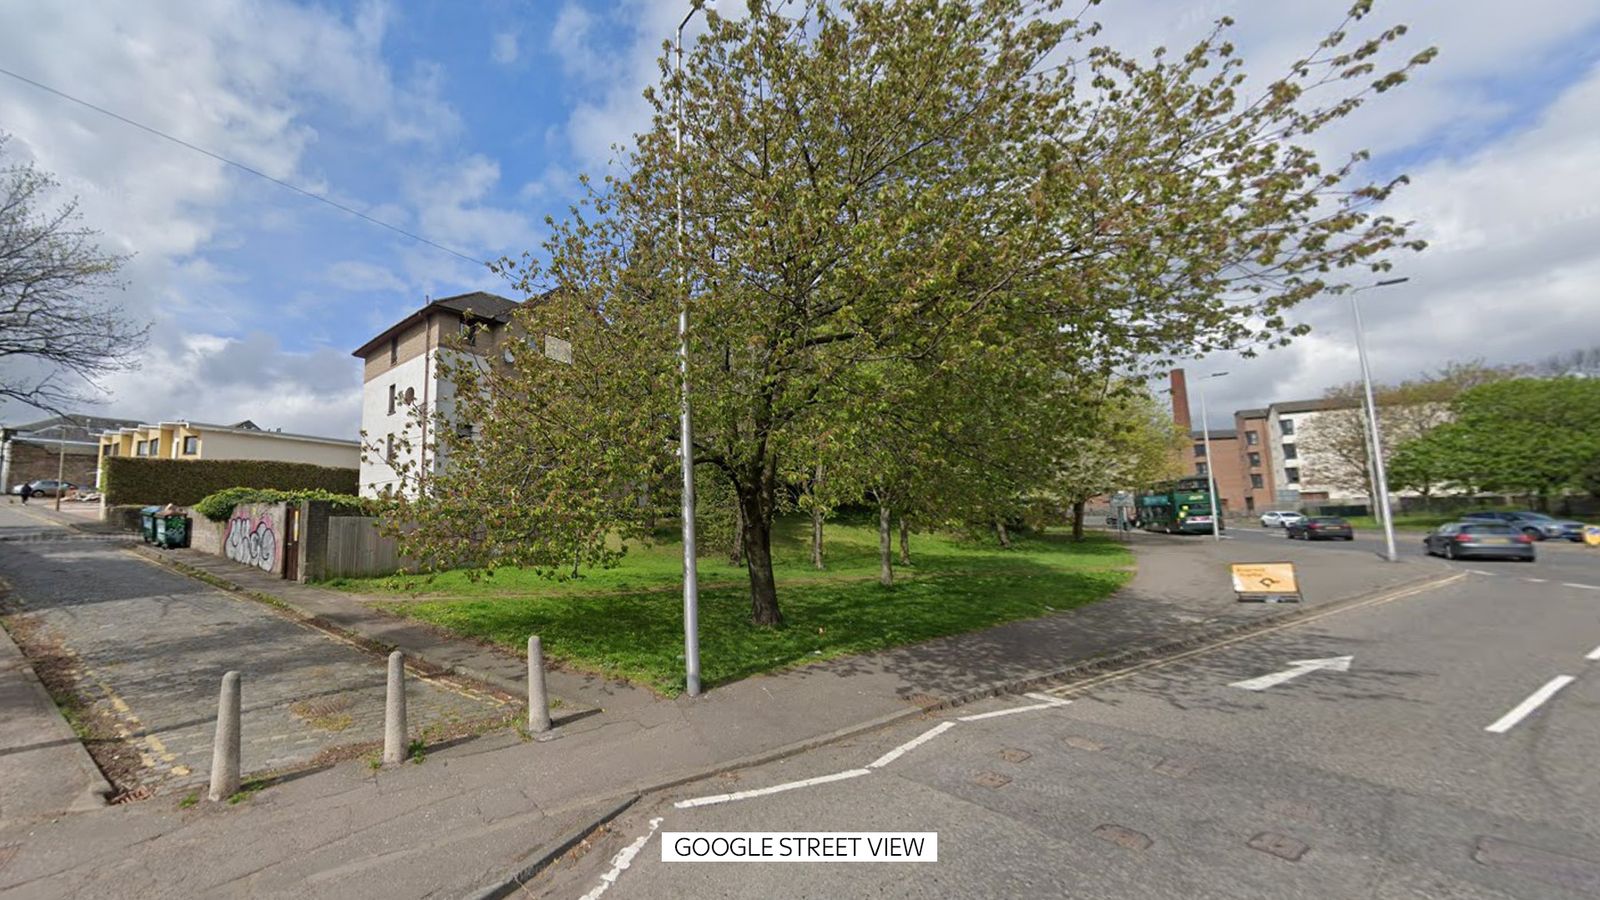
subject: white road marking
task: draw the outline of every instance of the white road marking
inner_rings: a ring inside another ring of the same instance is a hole
[[[1464,570],[1473,574],[1488,576],[1494,576],[1500,573],[1495,573],[1495,572],[1473,569],[1468,569]]]
[[[648,832],[618,852],[612,859],[612,868],[602,875],[600,884],[584,895],[580,900],[596,900],[614,884],[622,872],[629,868],[633,860],[657,829],[662,821],[661,816],[650,819]]]
[[[1032,692],[1022,695],[1029,698],[1042,701],[1053,706],[1060,706],[1069,704],[1071,701],[1061,699],[1044,693],[1036,692]]]
[[[1557,692],[1575,680],[1573,676],[1561,675],[1552,679],[1498,720],[1485,729],[1493,733],[1505,733],[1548,700]]]
[[[1547,579],[1529,577],[1522,580],[1534,583],[1546,583]]]
[[[1228,686],[1254,691],[1261,691],[1314,671],[1323,670],[1344,672],[1349,670],[1353,656],[1346,656],[1309,660],[1291,661],[1289,669],[1255,678],[1232,683]]]
[[[1049,708],[1059,707],[1069,702],[1058,699],[1053,699],[1048,702],[958,717],[957,721],[968,722]]]
[[[1576,583],[1562,583],[1562,585],[1567,587],[1588,590],[1595,590],[1600,591],[1600,586]]]
[[[806,787],[849,779],[870,774],[870,769],[861,768],[844,771],[799,781],[781,784],[769,787],[677,801],[674,806],[679,809],[717,804],[773,794]]]
[[[868,769],[882,768],[906,753],[953,727],[956,723],[952,721],[947,721],[933,727],[926,732],[896,747],[868,765]]]
[[[1585,660],[1600,660],[1600,646],[1598,646],[1594,649],[1585,656]]]

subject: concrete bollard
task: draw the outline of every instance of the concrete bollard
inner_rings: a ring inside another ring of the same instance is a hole
[[[550,715],[543,660],[541,639],[535,635],[529,637],[527,655],[528,677],[528,728],[535,733],[548,732],[552,726]]]
[[[383,763],[387,765],[397,765],[403,762],[406,755],[407,745],[406,707],[404,673],[404,652],[396,650],[389,655]]]
[[[240,750],[240,719],[241,689],[239,671],[229,671],[224,675],[221,684],[208,798],[212,801],[224,801],[238,792],[241,785]]]

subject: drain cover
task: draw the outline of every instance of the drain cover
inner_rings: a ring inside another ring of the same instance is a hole
[[[994,789],[997,789],[1006,785],[1013,781],[1010,777],[996,773],[990,772],[985,772],[972,779],[976,784]]]
[[[1263,832],[1250,839],[1247,845],[1254,849],[1291,861],[1298,861],[1309,848],[1307,844],[1292,838],[1279,834],[1268,832]]]
[[[999,756],[1004,760],[1011,763],[1021,763],[1031,758],[1031,753],[1022,749],[1012,748],[1008,748],[1000,751]]]
[[[1061,739],[1065,744],[1076,749],[1092,752],[1097,752],[1104,749],[1105,745],[1086,737],[1076,736],[1067,736]]]
[[[1096,827],[1092,833],[1098,838],[1105,841],[1130,850],[1142,851],[1149,848],[1153,843],[1152,839],[1143,833],[1115,824],[1107,823]]]
[[[1186,776],[1193,772],[1196,764],[1192,761],[1176,758],[1164,758],[1151,768],[1155,772],[1170,777],[1178,778]]]

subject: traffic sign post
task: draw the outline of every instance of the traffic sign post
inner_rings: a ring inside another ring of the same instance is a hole
[[[1289,562],[1264,562],[1260,563],[1236,563],[1230,564],[1233,587],[1240,602],[1263,602],[1268,603],[1291,602],[1301,602],[1303,598],[1299,588],[1294,564]]]

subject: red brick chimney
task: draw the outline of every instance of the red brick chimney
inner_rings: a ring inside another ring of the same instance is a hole
[[[1172,403],[1173,420],[1182,430],[1186,436],[1192,431],[1192,427],[1185,375],[1183,368],[1173,369],[1170,375],[1170,388]]]

